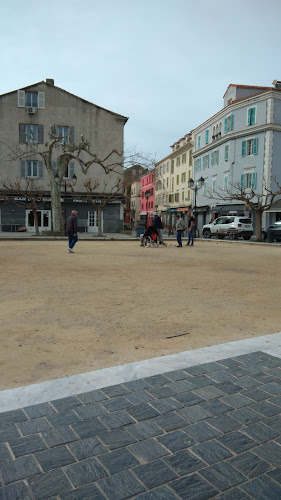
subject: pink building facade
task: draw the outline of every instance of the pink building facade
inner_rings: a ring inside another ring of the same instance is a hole
[[[147,217],[147,226],[149,226],[151,221],[155,214],[155,176],[154,172],[152,172],[141,178],[141,198],[140,215],[144,216],[145,214]]]

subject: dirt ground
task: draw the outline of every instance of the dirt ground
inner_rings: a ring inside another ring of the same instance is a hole
[[[0,386],[1,390],[127,363],[241,339],[278,332],[281,325],[280,299],[281,293],[281,246],[276,246],[212,241],[197,241],[194,247],[176,248],[176,242],[169,242],[166,248],[142,248],[137,241],[78,241],[74,254],[68,254],[66,241],[1,241],[1,288],[0,321],[1,348],[0,355]]]

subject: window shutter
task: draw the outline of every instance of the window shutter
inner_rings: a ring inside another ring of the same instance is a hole
[[[255,124],[256,122],[256,108],[252,108],[251,111],[251,124]]]
[[[205,157],[203,157],[203,169],[205,169],[205,161],[206,163]]]
[[[254,138],[253,143],[253,154],[256,155],[258,154],[258,138]]]
[[[74,174],[74,163],[72,160],[69,164],[69,178],[72,178]]]
[[[43,173],[44,171],[43,165],[43,161],[39,161],[38,164],[38,177],[41,179],[43,179],[44,175]]]
[[[206,157],[206,167],[209,168],[209,153]]]
[[[38,108],[43,109],[45,108],[45,92],[38,92]]]
[[[70,128],[70,137],[73,144],[74,142],[74,128],[72,125]]]
[[[25,178],[26,176],[26,161],[24,160],[20,160],[20,176],[21,178]]]
[[[198,170],[201,171],[201,159],[202,158],[198,159]]]
[[[231,114],[230,117],[230,125],[229,129],[230,131],[233,130],[233,114]]]
[[[218,166],[219,162],[219,150],[217,150],[216,153],[216,163]]]
[[[209,131],[207,128],[206,133],[206,144],[208,144],[209,140]]]
[[[227,133],[227,118],[225,118],[224,121],[224,133]]]
[[[252,108],[248,109],[248,125],[251,125],[251,109]]]
[[[25,107],[25,91],[19,90],[18,91],[18,107]]]
[[[244,187],[244,174],[241,174],[241,188],[243,191]]]
[[[194,172],[197,172],[197,161],[199,160],[195,160],[194,163]]]
[[[22,143],[26,143],[26,138],[25,134],[26,126],[24,123],[20,123],[19,126],[19,142]]]
[[[245,157],[246,155],[246,140],[242,141],[242,157]]]
[[[43,125],[38,125],[38,142],[39,144],[43,144]]]
[[[211,166],[215,165],[214,164],[214,152],[212,152],[211,155]]]
[[[252,188],[255,189],[256,189],[257,179],[257,173],[255,172],[253,173],[252,174]]]

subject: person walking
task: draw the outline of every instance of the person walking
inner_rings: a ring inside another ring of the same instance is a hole
[[[161,214],[157,214],[154,218],[152,224],[156,229],[159,237],[160,244],[164,244],[162,232],[162,227]]]
[[[73,210],[67,220],[66,229],[69,241],[68,251],[71,253],[74,253],[73,248],[77,241],[78,241],[77,228],[77,211]]]
[[[185,225],[183,219],[178,215],[176,215],[176,222],[177,240],[178,244],[177,247],[182,247],[182,234],[185,229]]]
[[[191,242],[191,246],[195,245],[194,244],[194,227],[195,221],[194,217],[193,217],[191,212],[188,212],[188,239],[187,246],[189,246]]]

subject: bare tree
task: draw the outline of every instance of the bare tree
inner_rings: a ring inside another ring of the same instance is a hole
[[[7,203],[11,203],[15,205],[20,207],[24,207],[32,210],[33,215],[34,219],[35,229],[36,235],[39,236],[38,217],[37,211],[40,206],[40,204],[45,193],[44,193],[39,185],[30,179],[25,179],[25,181],[18,180],[14,182],[4,180],[1,184],[3,188],[1,195],[1,200]]]
[[[264,212],[272,207],[276,201],[277,197],[281,196],[281,186],[274,177],[273,181],[276,186],[276,190],[268,189],[264,179],[263,185],[264,185],[262,195],[253,189],[249,193],[244,191],[240,183],[236,183],[229,185],[236,191],[232,192],[229,188],[225,191],[221,189],[215,193],[209,190],[208,194],[209,198],[217,200],[230,201],[242,201],[244,204],[249,206],[256,214],[256,241],[262,241],[262,216]]]

